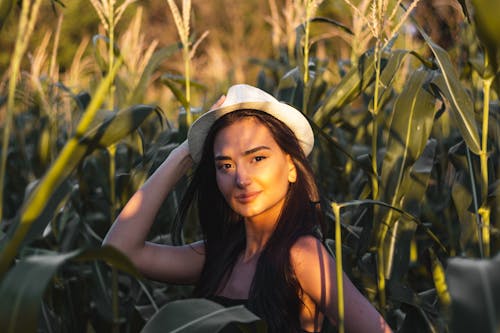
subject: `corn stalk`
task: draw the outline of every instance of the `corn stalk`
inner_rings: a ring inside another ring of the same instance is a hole
[[[304,58],[303,60],[304,72],[303,76],[304,86],[306,86],[309,80],[309,54],[311,45],[310,44],[310,30],[311,20],[315,14],[318,6],[321,1],[315,0],[306,0],[305,6],[306,8],[304,24],[305,31],[304,38],[304,43],[303,47],[304,51]]]
[[[91,0],[91,2],[97,12],[102,24],[107,32],[109,40],[108,51],[108,74],[112,71],[115,66],[115,29],[116,25],[121,18],[125,10],[134,0],[125,0],[120,7],[116,7],[116,0]],[[107,148],[109,160],[110,204],[110,215],[113,222],[116,203],[115,188],[115,182],[116,164],[115,160],[116,154],[116,145],[113,144]],[[118,292],[117,281],[118,277],[116,269],[112,268],[112,309],[114,321],[113,322],[113,332],[119,332],[119,320]],[[115,111],[115,93],[116,89],[114,75],[109,90],[109,104],[112,110]]]
[[[483,79],[483,108],[482,131],[482,136],[480,157],[481,171],[481,178],[482,182],[481,186],[482,194],[482,201],[483,203],[478,212],[481,216],[482,222],[482,229],[481,227],[483,253],[485,257],[490,257],[490,207],[487,206],[488,186],[488,150],[487,146],[488,138],[488,130],[489,110],[491,86],[495,76],[491,76]],[[487,66],[488,57],[485,53],[485,61]]]
[[[40,7],[41,0],[34,0],[33,4],[30,0],[24,0],[22,3],[18,32],[16,39],[15,46],[10,67],[10,77],[8,89],[7,111],[5,119],[2,141],[2,153],[0,159],[0,224],[3,216],[4,187],[8,146],[14,113],[15,101],[15,94],[21,63],[25,53],[37,19]]]
[[[341,206],[334,201],[331,205],[335,218],[335,245],[336,267],[337,284],[338,302],[338,312],[337,327],[339,333],[344,333],[345,329],[344,320],[344,311],[345,313],[344,304],[343,275],[342,260],[342,246],[341,229],[340,210]]]
[[[46,199],[57,186],[61,172],[68,164],[79,144],[79,140],[91,126],[92,122],[108,92],[114,78],[122,62],[118,60],[112,70],[101,83],[82,118],[77,126],[75,135],[66,143],[58,157],[38,185],[24,204],[25,209],[20,218],[21,220],[19,226],[14,232],[11,238],[2,249],[0,253],[0,278],[6,272],[17,254],[21,245],[33,222],[39,217],[43,210]]]
[[[179,9],[173,0],[168,0],[168,4],[171,12],[182,44],[183,50],[184,69],[185,81],[185,94],[187,103],[186,104],[186,124],[188,128],[193,120],[190,107],[191,101],[190,83],[191,69],[191,57],[189,37],[190,33],[190,24],[191,0],[183,0],[182,5],[182,16],[180,13]]]

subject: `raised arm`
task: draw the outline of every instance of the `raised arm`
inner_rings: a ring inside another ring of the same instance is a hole
[[[195,283],[202,269],[204,258],[204,248],[202,242],[181,246],[168,246],[146,242],[146,238],[159,209],[165,198],[177,182],[186,172],[192,164],[192,160],[189,154],[187,140],[171,152],[167,158],[145,183],[130,199],[121,212],[105,237],[103,244],[112,245],[127,255],[141,272],[147,277],[172,283]]]
[[[161,205],[168,194],[181,177],[185,174],[193,162],[189,153],[188,142],[184,141],[181,145],[174,149],[167,158],[145,183],[130,199],[119,215],[103,241],[103,244],[114,246],[126,254],[143,274],[150,278],[170,283],[189,284],[196,283],[201,273],[205,259],[204,250],[204,245],[202,241],[182,246],[169,246],[146,242],[146,238]],[[225,99],[224,94],[211,108],[215,108],[221,105]]]
[[[302,288],[307,295],[312,298],[317,305],[329,320],[333,323],[337,323],[338,313],[338,306],[337,279],[335,262],[326,249],[319,240],[311,236],[304,236],[295,243],[291,250],[291,262],[298,280]],[[356,288],[345,274],[343,274],[344,298],[344,320],[346,332],[368,332],[372,333],[383,332],[393,332],[384,319],[361,293]]]

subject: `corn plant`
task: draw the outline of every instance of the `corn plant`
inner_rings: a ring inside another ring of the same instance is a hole
[[[39,11],[41,0],[32,2],[30,1],[23,1],[18,29],[18,33],[10,67],[10,73],[11,77],[9,81],[9,91],[7,103],[7,112],[5,121],[5,125],[3,129],[2,144],[2,152],[6,152],[8,147],[8,143],[10,136],[10,129],[11,129],[15,103],[14,96],[18,76],[20,71],[21,61],[27,48],[30,37],[33,31],[34,27]],[[4,180],[6,168],[6,162],[7,154],[3,153],[0,159],[0,188],[4,188]],[[10,11],[10,5],[6,2],[2,2],[3,14],[6,18]],[[2,217],[3,205],[3,191],[0,191],[0,222]]]
[[[173,90],[180,101],[181,101],[186,113],[186,126],[189,127],[193,121],[193,117],[191,113],[191,75],[191,60],[195,53],[197,48],[203,39],[207,36],[208,32],[204,32],[198,40],[191,47],[190,32],[191,6],[191,0],[182,0],[182,16],[177,6],[173,0],[167,0],[179,36],[181,41],[184,65],[184,84],[185,90],[183,95],[178,89],[175,88],[175,81],[168,75],[164,76],[164,82]]]
[[[256,84],[305,112],[314,130],[317,144],[310,158],[323,196],[324,215],[329,227],[326,243],[335,255],[338,272],[344,271],[386,318],[394,330],[402,332],[457,332],[498,330],[498,253],[500,248],[498,178],[500,130],[499,109],[500,82],[498,73],[500,32],[494,4],[478,0],[460,3],[465,20],[455,49],[443,49],[412,19],[412,9],[422,4],[414,0],[401,7],[400,1],[344,1],[345,8],[352,10],[342,21],[325,16],[335,4],[326,2],[287,0],[281,9],[277,1],[269,0],[274,58],[252,61],[263,67]],[[6,177],[0,235],[0,321],[11,331],[96,331],[155,332],[167,329],[185,332],[226,329],[264,333],[266,325],[243,308],[223,308],[205,300],[179,300],[190,296],[190,288],[161,284],[141,278],[126,258],[109,248],[100,248],[102,238],[119,209],[185,135],[195,103],[191,88],[207,91],[202,78],[195,82],[190,62],[203,36],[193,43],[191,35],[191,1],[183,1],[182,13],[173,1],[167,1],[182,43],[159,48],[159,43],[145,44],[142,8],[138,9],[123,34],[114,29],[130,0],[117,7],[114,1],[92,1],[105,33],[83,40],[71,67],[63,74],[57,70],[57,49],[60,23],[41,40],[28,72],[13,80],[13,69],[7,75],[15,93],[0,83],[0,107],[7,110],[1,149],[6,170],[17,177]],[[160,78],[184,109],[176,129],[157,107],[143,104],[155,78]],[[172,243],[168,228],[178,207],[178,197],[186,182],[182,180],[160,211],[149,238],[157,242]],[[184,76],[159,72],[159,66],[179,50],[183,53]],[[344,300],[340,281],[338,305],[338,331],[343,332]],[[186,239],[197,238],[196,225],[187,223]],[[10,10],[0,1],[0,28]],[[410,26],[419,36],[407,36]],[[94,49],[92,57],[84,52],[89,47]],[[31,283],[35,273],[40,283]],[[106,261],[112,269],[96,261]]]
[[[316,58],[312,94],[307,111],[316,127],[316,134],[320,138],[319,149],[313,159],[324,191],[337,207],[343,208],[344,243],[350,245],[344,268],[362,280],[370,299],[378,301],[380,311],[390,317],[394,305],[398,307],[401,301],[411,307],[407,312],[408,323],[420,316],[424,324],[421,329],[435,331],[445,330],[446,322],[430,310],[429,293],[416,294],[407,292],[436,286],[436,290],[428,289],[445,307],[450,304],[447,289],[443,283],[442,258],[467,253],[480,257],[488,255],[491,244],[488,237],[481,236],[492,231],[487,208],[482,207],[481,199],[492,195],[480,194],[475,187],[485,183],[484,174],[475,159],[481,160],[487,126],[483,120],[482,131],[476,120],[473,96],[489,95],[488,87],[477,95],[477,87],[460,80],[455,65],[446,51],[432,41],[423,30],[416,26],[432,55],[430,59],[414,50],[394,49],[397,42],[395,34],[409,15],[411,7],[407,10],[394,6],[392,13],[400,12],[404,15],[395,20],[393,14],[386,16],[396,25],[384,24],[387,3],[374,1],[370,8],[365,1],[365,10],[371,9],[373,20],[365,16],[364,21],[376,42],[374,47],[350,59],[357,59],[336,84],[328,80],[328,69]],[[297,100],[296,87],[305,84],[294,73],[301,68],[292,68],[284,77],[278,88],[278,95],[300,108],[301,100]],[[411,284],[416,277],[414,267],[426,267],[422,260],[429,260],[434,268],[428,267],[427,284]],[[415,65],[401,90],[394,78],[409,64]],[[440,200],[453,204],[446,206],[435,205],[438,191]],[[362,111],[352,105],[369,100]],[[362,18],[360,8],[350,3],[351,8]],[[377,27],[393,28],[386,32],[376,31]],[[439,220],[438,215],[446,216],[447,225]],[[457,176],[455,184],[444,178]],[[350,29],[351,33],[362,31],[355,27]],[[457,229],[462,229],[459,239],[457,244]],[[461,220],[459,228],[453,221]],[[423,250],[431,246],[436,250]],[[356,40],[366,40],[362,35]],[[439,132],[446,127],[448,132]],[[369,200],[370,195],[377,200]]]
[[[56,313],[59,311],[77,320],[78,331],[89,324],[99,331],[120,328],[119,316],[126,316],[128,312],[118,308],[118,289],[123,278],[97,264],[95,260],[105,260],[112,266],[137,275],[128,260],[109,249],[84,251],[82,248],[100,246],[102,236],[114,213],[113,199],[115,190],[109,187],[118,178],[121,193],[135,191],[159,154],[146,151],[143,140],[157,137],[163,129],[163,113],[155,106],[138,104],[123,107],[120,111],[108,111],[100,109],[105,102],[121,71],[123,59],[117,58],[94,92],[75,92],[60,81],[53,56],[51,65],[47,66],[45,50],[49,40],[48,34],[34,58],[31,73],[16,90],[16,94],[25,94],[23,99],[30,102],[18,105],[13,119],[17,125],[15,135],[23,140],[13,144],[11,140],[2,141],[9,149],[8,168],[18,167],[17,175],[26,174],[25,186],[30,182],[21,206],[16,208],[18,213],[2,226],[6,233],[2,233],[0,267],[2,279],[2,323],[6,323],[8,331],[35,331],[40,313],[40,325],[48,330],[74,330]],[[142,100],[146,86],[159,64],[179,49],[176,45],[153,52],[151,48],[145,52],[150,55],[134,74],[138,78],[126,89],[116,91],[117,95],[127,97],[115,101],[120,103]],[[149,155],[142,166],[143,170],[128,178],[114,173],[102,173],[103,158],[102,149],[116,144],[118,152],[117,157],[128,163],[122,173],[137,165],[135,159],[142,155]],[[61,290],[71,295],[88,282],[107,292],[97,301],[100,309],[91,309],[91,299],[74,299],[87,313],[79,314],[76,308],[63,311],[64,305],[60,296]],[[43,280],[27,293],[17,293],[11,284],[31,284],[32,273],[43,275]],[[56,101],[69,99],[73,102],[62,104],[69,108],[64,114],[71,113],[71,117],[58,118],[54,112],[58,109]],[[78,261],[87,260],[91,263],[82,266],[81,274],[73,274],[69,259]],[[139,294],[135,290],[132,295],[146,295],[148,303],[153,301],[144,285]],[[8,181],[6,186],[15,197],[20,189],[12,187],[13,183]],[[39,303],[46,289],[50,289],[39,313]],[[47,286],[54,277],[63,284]],[[76,285],[65,283],[72,274]],[[53,147],[54,155],[46,154],[47,146]],[[21,303],[20,309],[11,307],[18,299]],[[4,134],[12,126],[8,121],[4,126]],[[10,89],[7,96],[13,101],[15,94]],[[15,259],[23,262],[10,269]],[[10,70],[11,82],[18,82]],[[166,137],[167,143],[175,136],[170,134]],[[7,156],[7,148],[2,150],[2,157]],[[18,154],[18,146],[27,148]],[[47,117],[52,117],[54,121],[44,122]],[[41,164],[36,163],[40,157],[44,159]],[[24,165],[28,166],[28,172],[24,173]],[[32,319],[20,318],[26,314]],[[144,325],[139,319],[137,327]],[[92,319],[97,312],[99,319]],[[35,161],[35,169],[29,165]],[[65,254],[58,257],[59,250]],[[58,50],[55,41],[53,50]],[[93,173],[94,179],[87,178]]]

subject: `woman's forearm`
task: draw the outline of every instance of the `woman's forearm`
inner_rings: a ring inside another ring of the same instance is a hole
[[[192,164],[188,148],[186,141],[172,151],[167,158],[153,174],[131,198],[122,210],[105,237],[103,244],[112,245],[130,256],[138,253],[144,246],[147,235],[161,205],[178,180],[183,176]]]

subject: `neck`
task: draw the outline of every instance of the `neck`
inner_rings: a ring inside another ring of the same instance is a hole
[[[243,257],[243,261],[247,261],[257,256],[261,253],[275,229],[278,219],[276,219],[272,222],[266,221],[260,221],[259,219],[249,218],[245,218],[246,246],[245,251]]]
[[[244,261],[249,260],[256,256],[260,255],[276,227],[282,211],[285,199],[283,199],[278,203],[266,211],[251,217],[245,217],[244,221],[245,225],[246,239],[246,246],[243,258]]]

